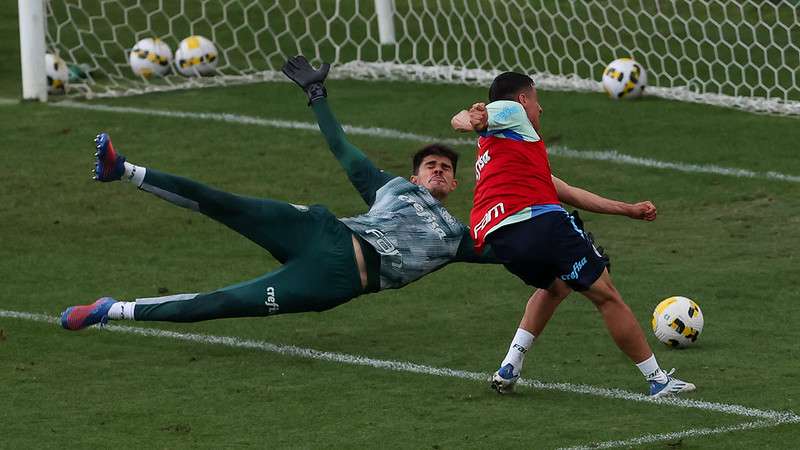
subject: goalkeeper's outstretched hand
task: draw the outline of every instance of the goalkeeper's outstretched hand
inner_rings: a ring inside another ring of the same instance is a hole
[[[319,69],[314,69],[303,55],[288,58],[281,71],[289,78],[302,88],[307,94],[309,98],[309,104],[315,100],[327,96],[326,90],[323,84],[331,65],[327,63],[322,64]]]

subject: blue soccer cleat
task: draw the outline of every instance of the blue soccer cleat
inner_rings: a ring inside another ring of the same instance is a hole
[[[651,379],[647,380],[650,382],[650,396],[653,398],[659,398],[665,396],[677,394],[683,392],[693,391],[697,388],[694,384],[683,381],[673,377],[672,376],[675,370],[675,368],[665,374],[667,377],[667,383],[661,383]]]
[[[125,171],[124,165],[126,158],[114,150],[110,137],[107,133],[101,132],[96,136],[95,141],[96,151],[95,156],[96,160],[93,172],[93,178],[98,181],[105,182],[120,180]]]
[[[519,374],[514,374],[514,368],[512,364],[508,363],[493,374],[489,379],[491,388],[501,394],[511,393],[513,390],[515,385],[519,378]]]
[[[69,307],[61,314],[60,321],[62,328],[70,330],[79,330],[99,323],[104,326],[108,320],[108,313],[112,305],[118,302],[114,299],[109,297],[103,297],[88,305],[81,305]]]

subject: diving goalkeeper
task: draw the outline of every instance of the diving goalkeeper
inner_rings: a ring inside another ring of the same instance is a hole
[[[480,255],[475,253],[468,228],[445,209],[444,202],[457,185],[456,174],[458,154],[446,146],[435,144],[422,148],[413,156],[413,174],[408,180],[377,169],[364,153],[349,142],[327,103],[324,82],[329,69],[327,63],[315,71],[302,55],[289,59],[283,69],[284,73],[306,91],[312,109],[330,149],[369,208],[368,212],[355,217],[337,219],[326,207],[296,205],[274,200],[248,197],[227,193],[191,180],[133,164],[115,150],[108,135],[102,132],[95,138],[96,150],[95,179],[100,182],[129,181],[140,189],[181,207],[192,209],[220,222],[270,252],[283,266],[257,278],[210,292],[182,294],[122,301],[105,296],[88,305],[68,307],[61,315],[61,325],[68,330],[78,330],[94,324],[119,319],[147,321],[193,322],[213,319],[258,316],[328,310],[362,294],[401,287],[452,262],[498,263],[489,250]]]

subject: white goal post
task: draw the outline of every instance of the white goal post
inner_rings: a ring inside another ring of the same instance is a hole
[[[337,66],[333,76],[363,79],[396,79],[438,82],[487,84],[499,71],[511,70],[530,73],[542,88],[598,91],[602,69],[617,57],[633,57],[647,68],[651,95],[777,114],[800,115],[800,0],[522,0],[514,2],[488,0],[19,0],[25,98],[42,98],[39,73],[25,68],[28,53],[41,52],[36,34],[44,34],[45,48],[71,64],[87,68],[88,78],[71,83],[70,93],[90,97],[128,95],[160,90],[282,79],[279,68],[287,56],[303,53],[316,62],[324,60]],[[186,78],[174,71],[162,78],[148,80],[133,74],[127,62],[132,44],[145,37],[159,37],[173,49],[188,35],[202,35],[215,43],[220,55],[214,76]],[[46,25],[40,28],[32,5],[44,1]]]
[[[21,57],[22,95],[24,100],[32,100],[47,101],[47,94],[45,60],[45,15],[44,0],[18,0]]]

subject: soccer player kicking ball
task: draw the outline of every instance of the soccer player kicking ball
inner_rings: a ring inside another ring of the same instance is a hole
[[[541,108],[533,81],[528,75],[507,72],[495,77],[489,91],[489,105],[479,103],[453,117],[452,125],[458,131],[475,131],[479,133],[476,163],[476,183],[470,221],[477,252],[488,244],[509,270],[528,284],[538,288],[527,303],[524,315],[506,356],[499,369],[490,379],[491,386],[500,393],[510,392],[519,378],[525,355],[560,303],[572,290],[576,290],[592,301],[601,314],[616,345],[635,363],[649,383],[651,396],[656,397],[694,390],[696,385],[675,378],[660,368],[634,315],[612,283],[607,270],[607,260],[594,246],[590,237],[560,205],[559,200],[588,211],[621,215],[649,221],[656,219],[656,209],[650,201],[631,204],[606,199],[581,190],[572,189],[573,195],[565,197],[563,182],[551,174],[545,145],[539,135]]]
[[[452,262],[497,263],[493,256],[475,254],[468,228],[446,210],[443,203],[456,186],[457,153],[443,145],[430,145],[417,152],[413,159],[413,175],[407,179],[378,170],[363,153],[349,142],[328,106],[323,84],[329,69],[327,63],[315,71],[303,56],[289,59],[283,69],[284,73],[306,91],[312,109],[329,147],[370,209],[367,213],[355,217],[338,219],[324,207],[295,205],[274,200],[245,197],[220,191],[194,181],[132,164],[115,150],[108,135],[103,132],[96,137],[95,179],[100,182],[129,181],[138,188],[179,206],[191,209],[218,221],[264,248],[283,264],[280,268],[257,278],[211,292],[182,294],[122,301],[104,297],[89,305],[68,307],[62,314],[60,323],[66,329],[75,330],[117,319],[144,321],[192,322],[224,318],[258,316],[328,310],[364,293],[401,287]]]

